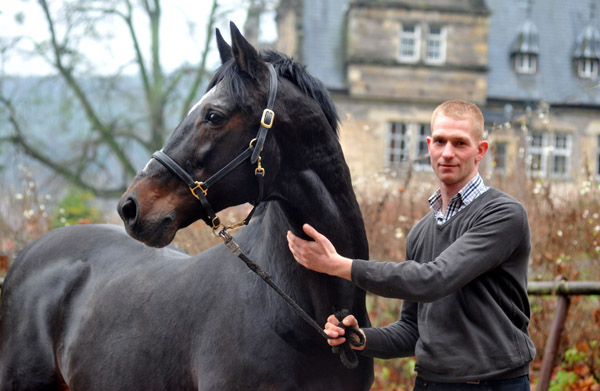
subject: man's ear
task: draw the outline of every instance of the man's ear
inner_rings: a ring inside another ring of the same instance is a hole
[[[476,156],[476,162],[478,162],[482,160],[485,154],[489,148],[489,144],[487,140],[483,140],[479,142],[478,148],[478,152]]]

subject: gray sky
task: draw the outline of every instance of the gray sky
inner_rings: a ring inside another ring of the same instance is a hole
[[[163,2],[160,37],[162,42],[161,60],[165,70],[169,71],[184,63],[197,63],[200,57],[204,40],[206,22],[211,2],[207,0],[196,1],[184,0],[170,0]],[[48,38],[47,26],[40,6],[33,0],[4,0],[0,6],[0,41],[10,40],[15,37],[23,35],[30,36],[37,42]],[[99,43],[90,39],[82,41],[81,45],[94,67],[101,73],[110,74],[133,58],[132,44],[124,24],[115,19],[113,23],[107,23],[102,26],[100,32],[111,34],[113,38],[108,42]],[[11,75],[49,74],[51,68],[44,60],[26,55],[33,47],[32,40],[22,40],[17,50],[12,50],[1,58],[4,73]],[[229,41],[228,20],[234,21],[241,31],[246,15],[246,7],[241,0],[221,0],[221,10],[228,11],[227,18],[221,18],[217,26]],[[149,47],[149,36],[144,15],[138,15],[136,21],[140,35],[140,45],[144,51]],[[272,15],[267,16],[262,24],[261,40],[275,40],[276,34]],[[213,52],[210,58],[209,69],[218,61],[214,43],[211,48]],[[20,13],[23,17],[23,24],[17,23],[14,17]],[[137,68],[130,66],[125,72],[137,72]],[[61,2],[53,2],[54,7],[60,7]],[[195,28],[190,27],[196,22]]]

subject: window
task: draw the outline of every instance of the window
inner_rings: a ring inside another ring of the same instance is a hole
[[[414,62],[418,61],[419,57],[420,45],[420,31],[419,26],[415,25],[403,25],[402,27],[400,41],[400,50],[399,57],[400,61],[407,62]]]
[[[553,138],[553,147],[551,150],[551,162],[552,160],[551,174],[553,178],[563,178],[561,179],[569,178],[570,168],[571,135],[564,133],[556,133]]]
[[[506,164],[507,142],[497,142],[493,144],[492,153],[493,151],[493,159],[492,163],[494,171],[502,173],[506,172]]]
[[[430,134],[430,124],[418,124],[417,151],[417,165],[423,167],[423,166],[428,167],[430,166],[430,159],[428,149],[427,138]]]
[[[401,166],[404,164],[413,164],[417,168],[425,168],[429,167],[429,157],[427,143],[427,137],[430,135],[429,124],[415,123],[391,122],[388,127],[386,154],[385,161],[386,165],[392,165]]]
[[[426,53],[425,62],[432,64],[442,64],[445,60],[445,30],[441,27],[437,27],[429,26],[426,42]]]
[[[531,134],[529,141],[529,151],[527,159],[528,165],[528,170],[531,176],[536,177],[545,177],[546,164],[545,153],[545,148],[547,143],[546,134],[537,132]]]
[[[600,176],[600,135],[597,136],[597,140],[596,157],[597,159],[596,164],[597,162],[596,169],[596,174],[599,178]]]
[[[570,177],[572,136],[567,133],[558,133],[550,134],[538,132],[533,132],[530,137],[529,142],[528,168],[529,173],[534,177],[538,177],[543,178],[548,176],[555,179],[569,179]]]
[[[582,58],[577,60],[578,68],[578,76],[581,78],[588,78],[592,79],[598,77],[598,67],[599,63],[598,59],[586,58]]]
[[[394,122],[389,124],[387,151],[386,155],[387,157],[387,163],[391,165],[396,165],[409,161],[409,137],[406,124]]]
[[[401,29],[400,36],[399,52],[398,57],[400,62],[411,63],[416,63],[421,59],[427,64],[444,64],[446,56],[446,29],[441,26],[432,26],[412,24],[404,24]],[[422,49],[422,40],[424,46]]]
[[[514,56],[514,64],[516,72],[522,74],[535,74],[537,71],[537,55],[529,53],[519,53]]]

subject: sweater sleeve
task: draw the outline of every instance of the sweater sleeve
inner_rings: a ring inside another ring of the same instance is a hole
[[[417,302],[431,302],[455,292],[480,275],[496,267],[506,261],[517,247],[523,245],[525,239],[529,245],[529,233],[526,213],[523,207],[515,202],[495,202],[473,218],[473,223],[462,233],[443,251],[431,261],[423,260],[409,260],[402,262],[378,262],[357,260],[353,261],[351,274],[353,282],[360,287],[377,295]],[[423,246],[432,247],[434,238],[426,237],[421,232],[415,240]]]
[[[367,356],[386,359],[391,358],[415,356],[415,346],[419,336],[418,332],[417,303],[404,301],[402,308],[402,314],[399,320],[385,327],[379,327],[363,328],[367,341],[365,350],[361,353]]]

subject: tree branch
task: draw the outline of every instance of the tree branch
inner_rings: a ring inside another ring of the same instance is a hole
[[[8,118],[15,132],[14,136],[3,137],[0,141],[10,142],[20,147],[26,154],[54,171],[78,186],[91,192],[95,195],[103,197],[118,197],[125,191],[125,187],[113,189],[105,189],[99,188],[86,182],[82,177],[71,171],[67,167],[62,165],[43,153],[26,141],[21,127],[16,117],[14,107],[10,101],[3,97],[0,97],[0,102],[5,105],[8,111]]]
[[[140,75],[144,88],[145,93],[148,98],[151,88],[144,60],[140,46],[137,34],[134,28],[133,21],[133,8],[130,0],[126,0],[126,4],[128,9],[128,15],[121,14],[121,16],[124,20],[126,24],[130,34],[133,44],[137,63],[140,71]]]
[[[106,144],[113,152],[126,172],[133,176],[136,172],[131,162],[124,152],[115,141],[111,134],[110,127],[105,126],[97,115],[85,93],[73,76],[72,69],[64,65],[62,56],[66,51],[66,47],[58,43],[53,20],[46,0],[39,0],[39,3],[43,10],[48,26],[51,38],[51,46],[55,57],[54,61],[54,65],[76,96],[81,104],[87,117],[90,121],[93,129],[101,133]]]
[[[200,86],[204,80],[204,76],[206,75],[206,64],[208,56],[210,44],[212,40],[214,32],[214,27],[216,19],[215,15],[218,8],[218,0],[213,0],[206,30],[206,37],[202,54],[201,61],[197,70],[196,75],[181,108],[181,118],[184,118],[187,114],[197,93]]]

